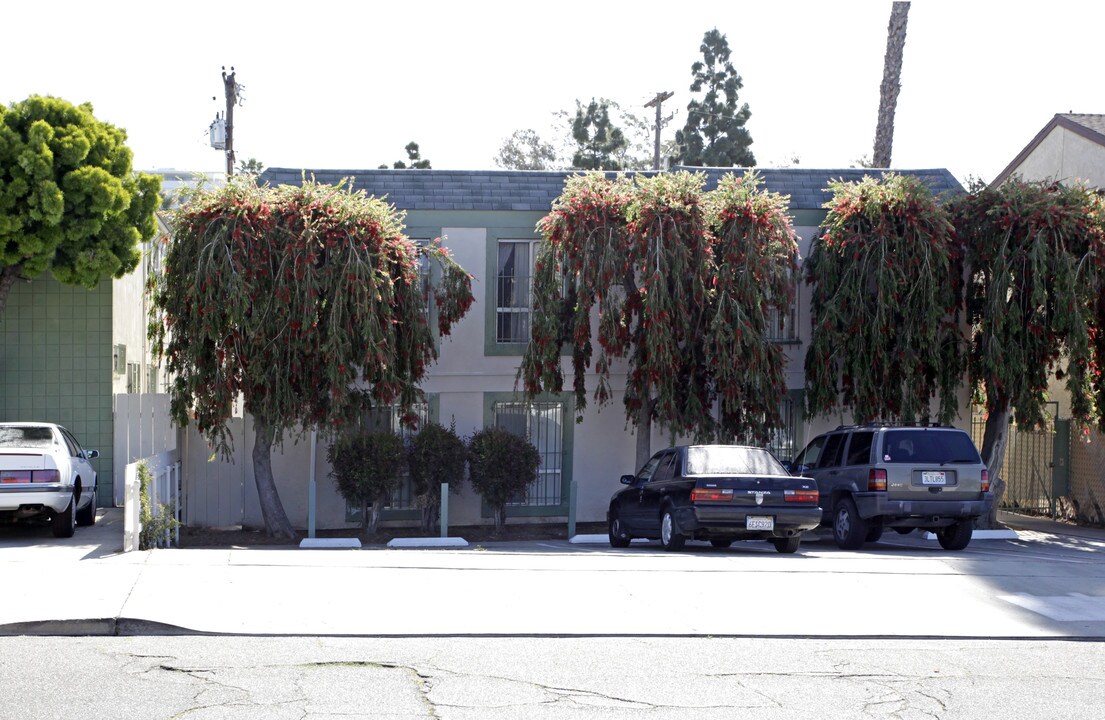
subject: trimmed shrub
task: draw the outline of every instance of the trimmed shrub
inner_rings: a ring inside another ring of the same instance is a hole
[[[448,428],[436,423],[428,423],[411,439],[408,451],[408,465],[416,500],[422,511],[422,530],[430,533],[438,523],[438,516],[440,509],[440,488],[442,483],[448,483],[451,490],[458,491],[463,483],[467,451],[463,440],[456,434],[454,423]]]
[[[505,506],[512,498],[525,491],[526,487],[536,480],[540,459],[538,451],[528,439],[499,428],[487,428],[475,433],[468,441],[468,456],[470,480],[474,488],[494,510],[496,532],[500,531],[505,523]]]
[[[361,506],[362,528],[372,535],[377,532],[380,510],[398,484],[405,457],[405,451],[402,437],[392,432],[372,432],[358,431],[340,435],[327,450],[327,457],[332,467],[331,475],[334,479],[342,496],[349,502]],[[367,509],[371,503],[371,514]]]

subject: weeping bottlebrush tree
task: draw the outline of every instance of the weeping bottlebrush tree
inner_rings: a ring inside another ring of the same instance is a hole
[[[965,301],[973,332],[969,356],[969,370],[972,387],[988,413],[981,452],[992,477],[999,482],[1010,416],[1023,428],[1043,425],[1049,380],[1053,373],[1064,379],[1071,398],[1071,414],[1077,419],[1101,423],[1105,397],[1102,382],[1102,330],[1105,326],[1105,304],[1102,300],[1105,263],[1105,203],[1100,195],[1080,186],[1025,182],[1014,179],[996,188],[981,187],[949,204],[951,215],[969,267]],[[995,494],[1003,487],[996,481]]]
[[[768,341],[770,315],[789,307],[797,247],[783,197],[759,191],[757,175],[725,179],[716,191],[703,193],[704,176],[685,172],[611,181],[598,174],[571,177],[550,213],[538,224],[544,240],[535,265],[532,337],[519,371],[527,396],[562,391],[561,348],[571,345],[575,404],[579,420],[587,404],[586,378],[594,357],[593,336],[598,341],[593,398],[600,406],[612,400],[609,372],[614,359],[629,360],[623,400],[628,421],[637,426],[637,465],[648,460],[652,421],[674,432],[706,439],[738,437],[763,441],[779,422],[775,401],[786,392],[781,350]],[[597,333],[591,326],[597,314]]]
[[[399,406],[413,420],[412,405],[420,398],[418,384],[436,353],[417,270],[418,252],[440,265],[442,282],[432,293],[440,332],[445,335],[473,303],[469,277],[438,244],[419,250],[402,235],[402,216],[383,201],[341,188],[304,182],[302,186],[258,187],[250,177],[239,177],[222,189],[196,192],[172,217],[166,266],[151,287],[155,317],[149,329],[155,352],[166,360],[172,383],[172,416],[182,426],[193,420],[209,442],[227,453],[231,439],[227,427],[233,403],[240,393],[257,432],[252,457],[260,502],[268,534],[289,537],[294,534],[276,490],[271,467],[271,448],[285,433],[315,428],[331,434],[349,425],[367,404]]]
[[[920,179],[888,173],[880,181],[867,176],[860,182],[831,182],[833,196],[819,237],[814,240],[807,264],[807,282],[812,286],[810,346],[805,359],[807,415],[828,415],[839,409],[849,409],[856,422],[879,420],[930,421],[933,398],[938,398],[936,420],[949,423],[957,413],[957,393],[963,368],[961,318],[962,264],[947,214]]]

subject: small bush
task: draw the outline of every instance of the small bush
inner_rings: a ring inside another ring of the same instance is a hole
[[[163,540],[166,533],[176,529],[180,524],[175,516],[174,505],[170,503],[159,503],[156,508],[156,512],[150,497],[149,488],[154,479],[147,463],[143,461],[138,464],[137,471],[139,482],[140,510],[139,522],[140,526],[139,539],[139,550],[147,550],[157,547]]]
[[[505,508],[507,502],[536,480],[540,459],[539,451],[526,439],[501,428],[487,428],[476,433],[469,439],[468,452],[470,479],[474,488],[494,510],[496,531],[501,530],[505,522]]]
[[[411,439],[408,454],[408,463],[414,492],[422,511],[422,530],[430,533],[437,524],[440,501],[441,483],[448,483],[451,490],[458,491],[463,483],[467,451],[464,442],[456,433],[452,425],[448,428],[436,423],[428,423]]]
[[[330,475],[334,478],[340,493],[350,503],[360,505],[362,512],[362,528],[371,533],[376,533],[379,520],[380,509],[399,482],[404,460],[404,445],[401,437],[391,432],[373,432],[355,431],[339,436],[328,449],[327,456],[332,468]],[[372,508],[370,517],[367,508],[371,502]]]

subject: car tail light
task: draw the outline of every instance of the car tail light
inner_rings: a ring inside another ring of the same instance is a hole
[[[981,492],[990,492],[990,486],[988,469],[983,469],[981,472]]]
[[[815,489],[798,489],[794,490],[788,489],[784,491],[784,498],[785,502],[809,503],[817,503],[819,499],[819,492]]]
[[[733,499],[733,489],[703,488],[696,488],[692,490],[691,497],[692,502],[704,501],[729,502]]]
[[[868,487],[868,491],[875,492],[885,492],[887,489],[887,471],[884,469],[874,468],[869,471]]]
[[[22,470],[0,471],[0,483],[56,483],[60,481],[60,472],[56,469],[48,470]]]

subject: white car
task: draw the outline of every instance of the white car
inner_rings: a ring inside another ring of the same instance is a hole
[[[38,517],[50,517],[55,537],[67,538],[73,536],[76,525],[94,525],[96,518],[97,475],[89,461],[100,454],[95,450],[84,450],[70,432],[59,425],[47,423],[0,423],[0,522],[9,522]]]

